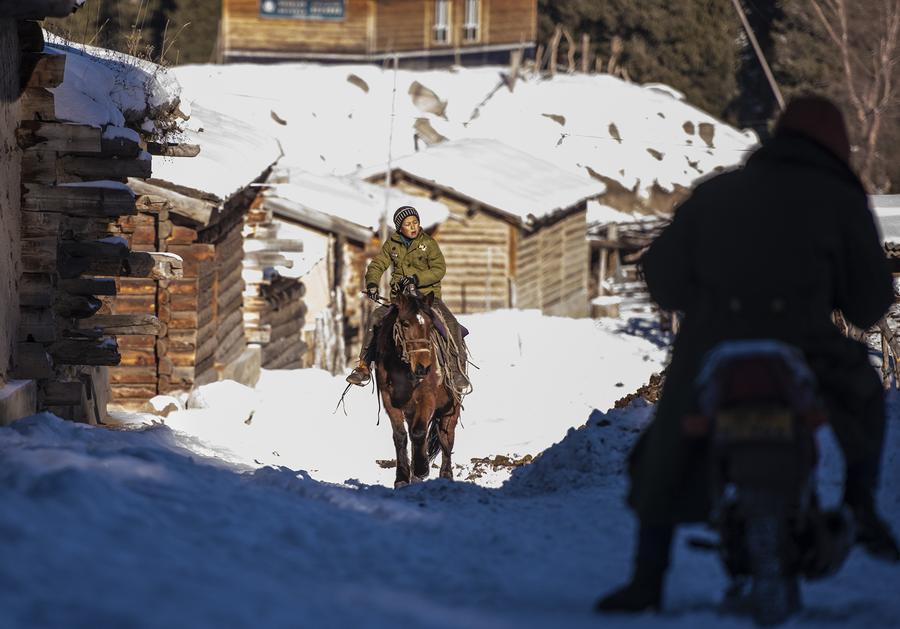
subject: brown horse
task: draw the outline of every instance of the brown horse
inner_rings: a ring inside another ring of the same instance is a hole
[[[431,463],[439,450],[443,453],[439,477],[452,479],[451,455],[461,406],[458,396],[454,396],[446,383],[442,371],[447,368],[439,364],[438,355],[437,331],[433,323],[433,293],[426,296],[403,294],[397,297],[391,310],[380,324],[376,338],[377,355],[376,382],[383,404],[391,422],[397,462],[395,488],[423,480],[428,476]],[[407,450],[407,425],[412,444],[412,471]]]

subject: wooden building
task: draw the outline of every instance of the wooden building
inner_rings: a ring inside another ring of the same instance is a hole
[[[220,58],[226,62],[249,61],[285,61],[308,60],[335,62],[361,62],[380,61],[397,56],[402,64],[425,66],[450,64],[507,63],[511,51],[522,50],[526,53],[534,47],[537,29],[537,0],[303,0],[223,0],[221,27],[219,41]]]
[[[288,366],[317,367],[336,373],[343,372],[346,361],[358,355],[364,325],[373,304],[361,295],[366,265],[380,245],[377,236],[384,210],[417,201],[424,227],[430,227],[446,220],[449,211],[443,204],[387,189],[354,178],[317,175],[295,169],[283,169],[274,175],[262,201],[260,213],[252,226],[248,220],[248,246],[258,250],[278,252],[281,259],[270,259],[273,265],[268,272],[273,281],[266,294],[253,302],[260,310],[261,338],[270,335],[272,341],[262,345],[264,368],[280,368]],[[289,287],[289,277],[302,284],[302,302],[287,300],[277,294]],[[300,327],[284,330],[284,319],[290,319],[290,309],[302,307],[305,319],[299,318]],[[302,252],[290,253],[287,248],[302,241]],[[253,243],[267,238],[267,245]],[[290,361],[286,362],[285,351],[290,352]]]
[[[259,195],[262,185],[280,154],[276,142],[243,123],[197,106],[192,112],[206,131],[187,125],[182,152],[197,153],[188,159],[161,160],[151,180],[129,179],[129,184],[143,201],[134,220],[141,228],[126,236],[136,244],[178,256],[183,262],[183,277],[175,279],[124,282],[113,307],[114,312],[141,313],[158,317],[164,326],[157,338],[136,338],[123,350],[122,365],[111,370],[112,402],[123,408],[138,407],[155,395],[188,390],[196,386],[227,378],[243,380],[238,371],[248,359],[243,316],[243,221]]]
[[[126,177],[144,178],[150,176],[151,158],[136,131],[90,118],[97,112],[89,107],[73,110],[89,119],[82,119],[65,106],[80,80],[67,70],[70,63],[89,64],[96,62],[87,51],[46,47],[39,23],[26,21],[16,25],[22,65],[15,76],[22,88],[16,103],[18,122],[10,153],[18,159],[20,180],[11,187],[20,212],[16,222],[19,257],[14,268],[18,273],[18,322],[10,376],[35,385],[34,410],[49,410],[63,418],[91,423],[105,421],[108,392],[107,368],[121,363],[121,349],[128,346],[133,335],[155,336],[162,327],[157,317],[110,312],[110,302],[118,292],[121,278],[175,278],[180,274],[181,260],[146,247],[133,249],[122,236],[124,224],[133,231],[143,228],[136,214],[141,201],[124,183]],[[109,73],[110,84],[125,77]],[[161,120],[168,115],[162,107],[157,113]],[[10,180],[4,180],[5,193],[9,196]],[[0,421],[12,419],[0,412]]]
[[[590,276],[590,253],[587,240],[586,203],[604,192],[604,183],[570,172],[493,140],[471,139],[442,143],[396,161],[392,171],[393,184],[403,191],[443,202],[450,210],[450,218],[435,229],[434,236],[440,244],[447,263],[447,273],[442,283],[443,299],[454,312],[465,313],[505,308],[536,308],[549,315],[589,316]],[[370,174],[371,180],[383,180],[384,174]]]

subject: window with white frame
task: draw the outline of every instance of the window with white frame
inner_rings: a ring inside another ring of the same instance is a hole
[[[479,14],[480,4],[479,0],[465,0],[465,6],[463,30],[464,41],[469,42],[474,42],[478,41],[480,36],[479,29]]]
[[[433,35],[435,43],[449,43],[450,29],[450,0],[435,0],[434,11],[434,18]]]

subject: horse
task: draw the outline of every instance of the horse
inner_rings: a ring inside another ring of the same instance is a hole
[[[457,424],[461,409],[460,396],[454,395],[443,374],[448,367],[440,365],[438,332],[434,324],[435,313],[432,309],[434,295],[430,293],[426,297],[413,293],[403,293],[398,295],[391,310],[382,321],[376,334],[376,385],[392,427],[397,462],[395,488],[424,480],[429,474],[430,465],[439,451],[443,454],[439,477],[453,479],[451,457]],[[407,450],[407,425],[412,444],[412,470]]]

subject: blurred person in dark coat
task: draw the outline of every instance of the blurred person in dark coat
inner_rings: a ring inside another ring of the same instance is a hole
[[[815,97],[793,99],[778,122],[773,138],[753,153],[741,168],[714,177],[699,185],[677,211],[673,220],[642,257],[641,266],[652,297],[662,309],[684,313],[655,417],[634,448],[629,461],[631,484],[628,503],[640,520],[632,581],[596,602],[600,612],[634,612],[660,608],[675,523],[706,521],[709,513],[706,442],[682,435],[680,419],[694,409],[694,382],[705,354],[720,342],[731,339],[773,338],[800,347],[817,377],[828,411],[830,424],[844,452],[846,467],[844,500],[856,518],[859,543],[877,557],[900,561],[900,552],[889,528],[877,514],[875,500],[885,429],[884,394],[879,377],[868,361],[866,346],[843,335],[831,319],[836,308],[856,327],[868,329],[886,313],[894,298],[892,280],[863,187],[849,166],[850,148],[842,113],[830,101]]]

